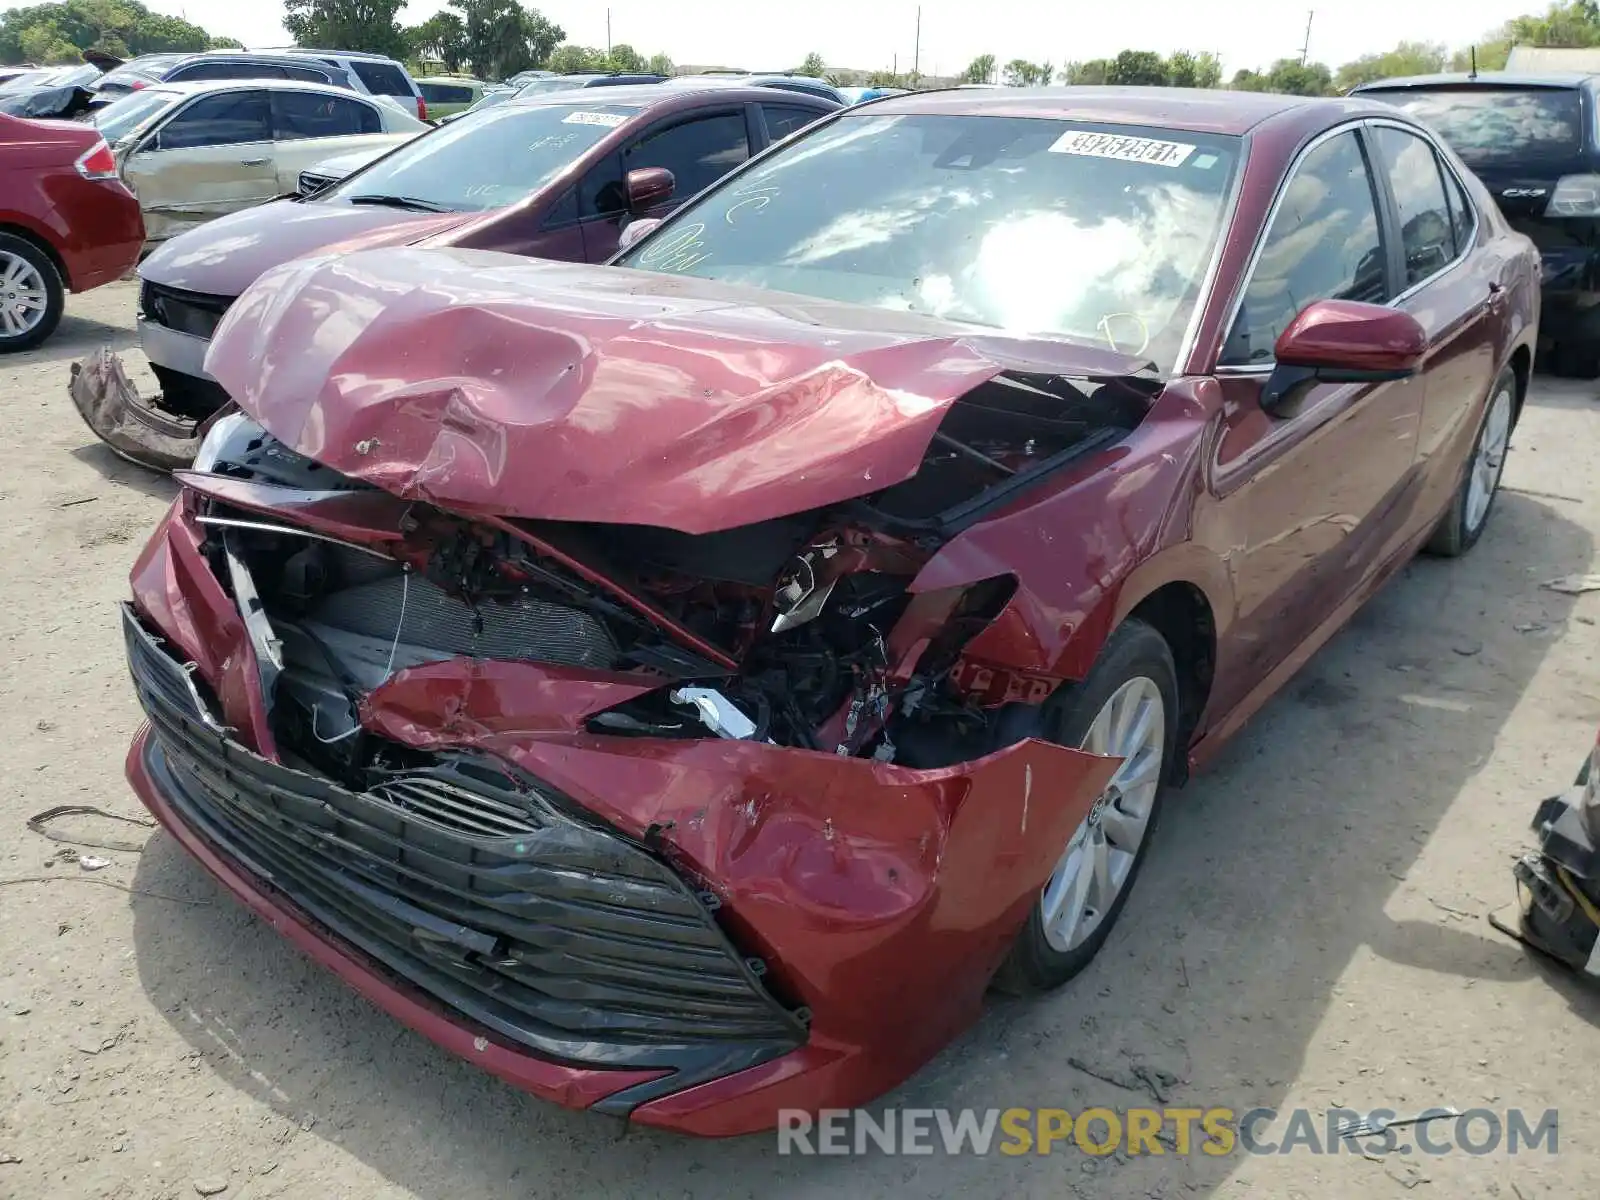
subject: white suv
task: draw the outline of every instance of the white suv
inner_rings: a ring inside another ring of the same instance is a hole
[[[345,69],[355,89],[381,99],[391,99],[408,112],[414,111],[418,119],[427,120],[427,107],[418,87],[402,63],[382,55],[353,51],[335,51],[294,47],[272,52],[305,56]]]

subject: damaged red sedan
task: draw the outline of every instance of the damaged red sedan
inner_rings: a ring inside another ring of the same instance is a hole
[[[1150,843],[1164,794],[1250,715],[1390,575],[1420,549],[1462,554],[1485,528],[1527,381],[1538,312],[1538,258],[1444,145],[1386,105],[1243,94],[1075,90],[905,95],[840,113],[751,161],[604,268],[529,262],[490,252],[397,248],[302,260],[269,271],[229,309],[205,364],[239,408],[214,424],[171,512],[137,563],[123,626],[147,723],[127,759],[132,785],[167,829],[218,878],[299,945],[401,1021],[515,1084],[558,1102],[701,1135],[770,1127],[780,1109],[861,1104],[906,1078],[978,1015],[986,988],[1046,991],[1081,971],[1108,937]]]

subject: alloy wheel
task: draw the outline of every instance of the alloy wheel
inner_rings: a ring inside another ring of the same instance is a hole
[[[48,296],[43,276],[35,265],[19,255],[0,250],[0,338],[19,338],[31,332],[44,320],[48,307]]]
[[[1510,388],[1501,386],[1492,399],[1469,468],[1464,519],[1465,530],[1469,534],[1475,534],[1486,518],[1503,470],[1510,435],[1514,402]]]
[[[1090,726],[1080,748],[1093,753],[1122,758],[1123,763],[1073,835],[1040,897],[1041,927],[1051,948],[1063,952],[1076,949],[1095,933],[1126,886],[1150,822],[1163,773],[1166,738],[1166,712],[1161,690],[1153,680],[1139,675],[1126,682],[1109,697]]]

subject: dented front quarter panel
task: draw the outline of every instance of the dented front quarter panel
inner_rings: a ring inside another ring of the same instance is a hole
[[[288,446],[348,476],[459,512],[516,518],[648,524],[696,534],[748,524],[867,494],[913,475],[945,411],[962,395],[1005,370],[1104,376],[1136,374],[1143,363],[1109,351],[1051,340],[1008,338],[914,314],[791,297],[721,283],[613,268],[536,262],[487,251],[392,249],[293,262],[268,272],[231,307],[211,344],[206,367],[243,409]]]
[[[1189,519],[1197,493],[1204,485],[1201,464],[1207,431],[1215,422],[1218,405],[1189,379],[1169,383],[1139,427],[1126,440],[1089,457],[1034,490],[1005,511],[974,525],[945,544],[929,561],[909,588],[913,593],[933,593],[1005,574],[1017,578],[1017,592],[996,618],[964,647],[964,662],[1063,680],[1081,680],[1092,666],[1107,636],[1137,604],[1167,582],[1200,580],[1218,617],[1231,609],[1220,562],[1191,562]]]
[[[527,664],[451,661],[400,673],[369,696],[361,717],[366,728],[427,748],[472,747],[514,763],[602,820],[656,850],[721,902],[720,916],[737,942],[766,961],[777,993],[813,1011],[807,1054],[819,1061],[848,1062],[828,1103],[863,1103],[906,1077],[977,1016],[986,986],[1069,839],[1113,774],[1118,761],[1030,738],[958,767],[922,770],[751,741],[604,737],[583,732],[578,720],[643,689],[635,679]],[[740,1118],[770,1124],[776,1117],[757,1108]]]

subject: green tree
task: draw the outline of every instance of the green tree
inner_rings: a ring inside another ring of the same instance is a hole
[[[618,43],[613,46],[609,55],[608,64],[610,70],[619,73],[632,73],[645,71],[647,60],[630,45],[625,43]]]
[[[405,0],[285,0],[284,26],[299,45],[332,49],[359,49],[403,60],[407,52],[406,38],[396,18]]]
[[[651,56],[646,63],[646,69],[651,73],[666,76],[672,76],[675,69],[673,61],[666,53],[658,53]]]
[[[502,79],[521,71],[545,66],[564,37],[564,32],[535,9],[527,9],[515,0],[448,0],[449,6],[461,14],[465,29],[464,55],[479,76],[488,79]],[[605,69],[602,65],[588,69]]]
[[[1586,47],[1600,45],[1600,7],[1595,0],[1557,0],[1543,14],[1521,16],[1509,21],[1505,29],[1511,43],[1543,47]]]
[[[807,54],[797,69],[797,74],[812,78],[824,78],[827,69],[823,56],[814,51]]]
[[[1214,54],[1207,52],[1196,54],[1186,51],[1177,51],[1166,60],[1167,81],[1171,86],[1189,88],[1214,88],[1219,86],[1221,78],[1220,63]]]
[[[1059,76],[1061,82],[1068,85],[1087,86],[1100,86],[1108,83],[1111,67],[1110,59],[1097,59],[1080,62],[1069,62],[1064,65]]]
[[[214,50],[241,50],[245,48],[239,40],[226,37],[214,37],[209,40],[207,49]]]
[[[1111,61],[1107,74],[1107,82],[1115,85],[1138,86],[1162,86],[1168,84],[1168,65],[1159,54],[1149,51],[1123,50]]]
[[[1403,42],[1386,52],[1365,55],[1340,66],[1335,74],[1336,87],[1342,92],[1362,84],[1381,79],[1435,73],[1443,70],[1447,60],[1446,49],[1441,43]]]
[[[408,28],[405,32],[410,51],[415,57],[441,60],[449,71],[459,71],[466,60],[466,32],[464,23],[459,15],[448,10],[441,10],[419,25]]]
[[[0,11],[0,64],[33,61],[54,63],[78,61],[84,50],[99,48],[123,57],[159,51],[197,51],[206,49],[212,41],[205,30],[180,18],[154,13],[137,0],[62,0]]]
[[[546,63],[547,68],[560,74],[594,72],[603,69],[605,58],[604,51],[570,44],[561,44],[554,49],[549,56]]]
[[[1260,92],[1269,90],[1265,76],[1258,72],[1250,69],[1239,69],[1229,84],[1230,90]]]
[[[964,82],[971,83],[991,83],[995,81],[996,65],[995,55],[985,54],[977,57],[969,63],[961,77]]]
[[[1296,59],[1279,59],[1267,73],[1267,86],[1264,90],[1280,93],[1310,96],[1330,95],[1334,93],[1332,71],[1323,63],[1310,63],[1302,64]]]
[[[1018,87],[1034,86],[1049,82],[1053,75],[1053,68],[1050,63],[1037,64],[1021,59],[1015,59],[1005,65],[1004,72],[1005,86]]]

